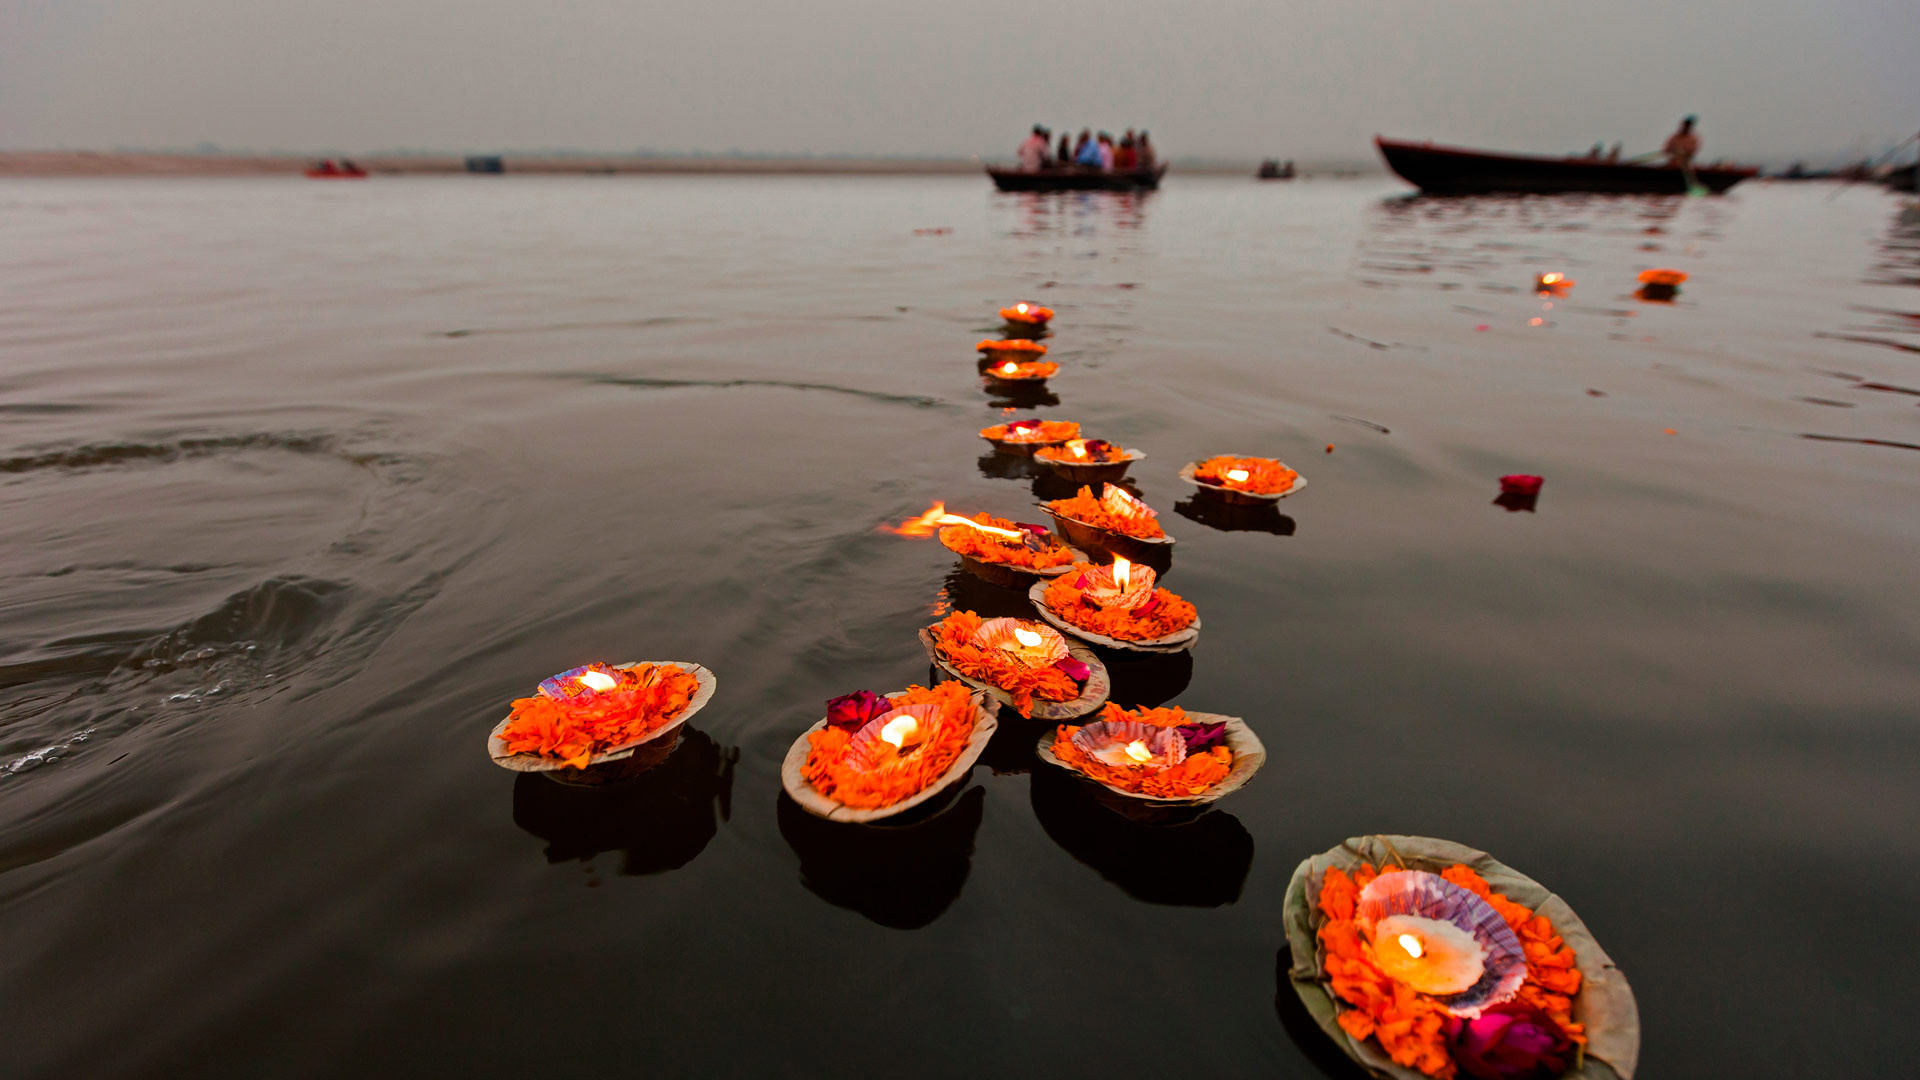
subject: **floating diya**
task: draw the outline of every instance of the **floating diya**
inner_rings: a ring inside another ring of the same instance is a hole
[[[1179,474],[1181,479],[1224,501],[1245,505],[1272,503],[1302,489],[1308,484],[1297,472],[1276,459],[1236,455],[1219,455],[1183,466]]]
[[[1104,483],[1099,498],[1095,498],[1090,487],[1084,486],[1072,497],[1038,504],[1053,517],[1057,529],[1069,542],[1086,549],[1124,555],[1136,560],[1169,560],[1174,539],[1166,535],[1157,520],[1157,513],[1127,490],[1111,483]]]
[[[1264,763],[1266,752],[1258,737],[1241,718],[1202,712],[1188,712],[1179,707],[1123,709],[1108,703],[1096,721],[1079,727],[1064,723],[1042,737],[1036,749],[1042,760],[1077,774],[1101,788],[1101,794],[1120,797],[1116,809],[1125,809],[1126,800],[1159,807],[1188,807],[1209,804],[1244,786]]]
[[[1643,271],[1638,278],[1642,286],[1635,294],[1639,299],[1657,302],[1671,301],[1678,293],[1680,285],[1688,279],[1688,275],[1681,271],[1669,268],[1657,268]]]
[[[1202,626],[1195,606],[1157,584],[1153,569],[1117,556],[1113,565],[1101,567],[1077,562],[1075,572],[1031,585],[1028,595],[1042,618],[1064,632],[1099,645],[1122,650],[1155,653],[1186,652],[1197,640]]]
[[[1572,909],[1538,883],[1481,852],[1448,841],[1412,836],[1360,836],[1299,864],[1287,890],[1283,914],[1293,959],[1289,978],[1316,1022],[1345,1052],[1377,1075],[1415,1080],[1425,1076],[1573,1076],[1630,1080],[1638,1060],[1638,1009],[1626,980]]]
[[[502,768],[523,772],[577,770],[630,758],[640,746],[667,738],[710,701],[718,685],[714,673],[698,664],[682,661],[642,661],[616,665],[593,662],[542,680],[533,696],[513,701],[509,716],[493,728],[488,739],[489,757]]]
[[[1012,708],[1024,717],[1058,721],[1089,714],[1107,700],[1110,689],[1109,673],[1089,647],[1068,640],[1050,626],[1036,621],[1011,618],[984,619],[970,611],[952,613],[940,622],[919,631],[919,637],[933,664],[944,672]]]
[[[985,692],[972,691],[960,681],[947,681],[930,688],[915,686],[888,696],[860,690],[828,702],[828,715],[807,729],[794,743],[783,761],[782,780],[786,792],[803,809],[826,820],[865,823],[897,815],[924,803],[967,777],[997,728],[992,709],[985,708]]]
[[[1070,421],[1048,421],[1035,418],[1028,418],[981,429],[980,436],[991,443],[997,452],[1030,456],[1040,447],[1057,445],[1080,437],[1080,424]]]
[[[984,366],[981,371],[991,383],[1007,384],[1019,386],[1039,386],[1059,371],[1059,364],[1048,361],[1021,362],[1011,359],[1003,359]]]
[[[998,362],[1007,359],[1034,359],[1046,355],[1049,347],[1039,341],[1023,339],[985,339],[976,344],[976,350],[982,354],[984,363],[990,360]]]
[[[1038,304],[1024,301],[1000,309],[999,313],[1003,320],[1011,326],[1020,329],[1033,329],[1044,328],[1054,315],[1054,310]]]
[[[1089,484],[1121,480],[1133,462],[1145,459],[1144,452],[1125,448],[1106,440],[1092,439],[1071,439],[1060,445],[1036,450],[1034,457],[1071,482]]]
[[[1577,282],[1560,272],[1548,272],[1536,276],[1534,287],[1538,295],[1555,297],[1564,296]]]
[[[1068,572],[1075,561],[1086,559],[1086,553],[1069,546],[1040,525],[1015,522],[984,513],[969,518],[947,512],[943,502],[936,502],[924,513],[897,526],[882,526],[883,531],[910,537],[938,536],[941,544],[961,557],[963,568],[986,581],[1006,587],[1022,587],[1035,578],[1045,578]]]

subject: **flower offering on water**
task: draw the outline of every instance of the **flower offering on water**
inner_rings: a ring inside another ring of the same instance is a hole
[[[1034,455],[1037,459],[1071,464],[1098,464],[1130,460],[1130,453],[1126,448],[1106,440],[1069,439],[1062,445],[1046,447],[1036,451]]]
[[[994,379],[1006,381],[1043,381],[1058,372],[1059,364],[1048,361],[1028,362],[1024,363],[1009,359],[995,363],[985,368],[985,373]]]
[[[1117,560],[1113,567],[1099,567],[1086,563],[1076,563],[1073,570],[1055,579],[1046,589],[1043,603],[1051,613],[1072,626],[1123,641],[1151,641],[1177,634],[1191,626],[1198,619],[1197,608],[1177,595],[1153,585],[1152,570],[1136,563],[1119,570],[1125,560]]]
[[[1043,343],[1026,339],[985,339],[976,344],[976,350],[1002,357],[1011,354],[1024,354],[1031,357],[1043,356],[1049,348]]]
[[[1154,539],[1165,537],[1165,532],[1156,519],[1158,514],[1124,489],[1112,484],[1105,484],[1100,497],[1096,500],[1089,486],[1082,486],[1074,497],[1049,502],[1045,504],[1049,511],[1095,527],[1137,538]]]
[[[1675,287],[1687,281],[1689,275],[1676,269],[1666,268],[1657,268],[1644,271],[1639,274],[1638,279],[1643,285]]]
[[[1291,490],[1298,478],[1298,473],[1275,459],[1223,455],[1209,458],[1199,463],[1194,474],[1195,478],[1206,483],[1254,494],[1270,495],[1281,494]]]
[[[1502,494],[1525,497],[1538,496],[1543,483],[1543,477],[1524,474],[1510,474],[1499,478]]]
[[[1077,422],[1065,421],[1048,421],[1030,418],[981,429],[980,436],[991,441],[1039,445],[1056,444],[1079,438],[1080,426]]]
[[[1459,1075],[1505,1078],[1560,1075],[1575,1058],[1575,1047],[1586,1042],[1584,1026],[1572,1020],[1573,999],[1583,982],[1573,953],[1547,919],[1493,891],[1473,869],[1457,862],[1437,875],[1363,864],[1352,876],[1336,867],[1326,870],[1315,904],[1326,920],[1317,931],[1333,996],[1344,1005],[1337,1022],[1354,1040],[1376,1039],[1395,1063],[1444,1080]]]
[[[508,754],[530,753],[583,769],[594,755],[639,740],[680,716],[700,689],[697,676],[673,664],[639,664],[624,669],[596,663],[566,671],[540,683],[538,695],[515,700],[500,737]]]
[[[1040,570],[1066,565],[1073,561],[1073,552],[1044,526],[1014,522],[984,512],[971,519],[961,518],[951,522],[955,515],[941,515],[951,521],[939,530],[939,541],[952,552],[990,563]]]
[[[1576,284],[1574,280],[1559,272],[1548,272],[1537,276],[1535,283],[1535,291],[1542,296],[1562,296]]]
[[[1054,702],[1072,701],[1082,693],[1082,684],[1091,674],[1090,668],[1070,657],[1065,639],[1051,627],[1037,621],[1008,618],[984,620],[972,611],[955,612],[930,629],[940,656],[958,672],[1009,692],[1015,709],[1024,717],[1031,717],[1034,698]]]
[[[1096,781],[1117,789],[1162,798],[1187,799],[1204,793],[1230,774],[1234,756],[1224,740],[1224,724],[1189,724],[1184,710],[1177,707],[1127,710],[1109,702],[1095,722],[1083,726],[1059,725],[1051,748],[1054,758]]]
[[[957,681],[948,681],[931,688],[913,686],[890,698],[864,691],[829,702],[829,725],[808,735],[809,751],[802,771],[805,781],[820,793],[850,808],[884,808],[916,794],[938,781],[961,756],[973,734],[976,713],[967,686]],[[858,718],[861,726],[848,727]]]
[[[1055,314],[1052,309],[1030,302],[1020,302],[1011,306],[1000,309],[999,314],[1006,322],[1032,326],[1044,326]]]

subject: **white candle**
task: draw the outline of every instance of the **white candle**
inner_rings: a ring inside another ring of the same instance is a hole
[[[1396,915],[1381,919],[1373,929],[1374,963],[1386,974],[1417,991],[1430,994],[1454,994],[1472,987],[1484,975],[1486,950],[1472,935],[1452,922],[1409,915]]]

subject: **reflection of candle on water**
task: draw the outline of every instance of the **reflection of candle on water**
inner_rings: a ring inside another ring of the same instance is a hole
[[[1227,471],[1226,475],[1229,480],[1233,482],[1244,482],[1249,478],[1250,474],[1249,470],[1236,468]]]
[[[598,692],[603,692],[611,689],[618,685],[617,679],[603,672],[595,671],[589,671],[582,674],[578,677],[579,683],[589,689]]]
[[[1151,761],[1152,755],[1143,740],[1134,740],[1127,745],[1125,749],[1127,756],[1136,762],[1143,763]]]
[[[912,715],[904,714],[884,724],[880,732],[880,738],[894,747],[897,751],[904,749],[906,741],[918,733],[918,722]]]

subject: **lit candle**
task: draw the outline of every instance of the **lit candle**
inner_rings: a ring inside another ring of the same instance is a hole
[[[1249,470],[1236,468],[1227,471],[1226,475],[1229,480],[1237,483],[1244,482],[1249,478],[1250,474]]]
[[[1476,984],[1485,972],[1486,949],[1467,931],[1451,922],[1409,915],[1395,915],[1378,920],[1373,929],[1373,959],[1382,972],[1421,993],[1444,995],[1462,992]]]
[[[1085,458],[1087,455],[1086,444],[1085,440],[1074,440],[1069,443],[1070,450],[1076,458]]]
[[[1024,303],[1020,303],[1016,305],[1016,310],[1025,315],[1030,310],[1028,304]]]
[[[1123,593],[1128,589],[1132,563],[1124,557],[1116,556],[1112,569],[1112,578],[1117,589]]]
[[[597,692],[603,692],[612,689],[619,684],[616,678],[606,673],[598,671],[587,671],[578,677],[579,683],[590,690]]]
[[[1044,639],[1038,632],[1022,628],[1017,628],[1012,632],[1015,639],[1023,646],[1030,648],[1036,648],[1041,645]]]
[[[1014,374],[1017,370],[1017,364],[1012,361],[1008,361],[1001,368],[1002,372],[1009,374]]]
[[[915,717],[909,714],[903,714],[884,724],[879,734],[881,739],[894,747],[898,751],[903,751],[908,741],[914,739],[918,734],[918,723]]]
[[[1153,758],[1144,741],[1140,740],[1135,740],[1126,745],[1125,754],[1136,763],[1146,763]]]

